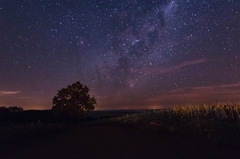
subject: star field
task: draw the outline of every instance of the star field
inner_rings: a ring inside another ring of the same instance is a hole
[[[125,0],[121,1],[113,0],[102,0],[80,1],[71,0],[57,1],[8,0],[10,1],[0,1],[0,105],[5,106],[17,105],[27,109],[50,109],[52,105],[52,99],[56,94],[58,90],[77,81],[79,81],[90,88],[90,94],[96,97],[98,104],[95,109],[127,109],[160,108],[171,107],[178,104],[182,105],[224,102],[239,102],[240,94],[240,2],[233,0],[198,0],[194,1],[188,0]]]

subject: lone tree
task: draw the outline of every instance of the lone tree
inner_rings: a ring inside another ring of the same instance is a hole
[[[53,101],[53,105],[52,110],[53,114],[59,117],[79,117],[83,115],[86,111],[94,110],[94,105],[97,104],[95,99],[94,97],[90,98],[89,92],[89,88],[88,87],[83,85],[78,81],[77,82],[70,85],[66,88],[60,89],[55,97],[54,95]]]

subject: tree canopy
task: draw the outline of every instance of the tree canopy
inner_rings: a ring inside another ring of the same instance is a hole
[[[23,112],[23,108],[15,106],[8,107],[8,108],[4,106],[1,106],[0,109],[0,116],[1,114],[16,113]]]
[[[87,86],[83,85],[78,81],[77,82],[70,85],[66,88],[60,89],[55,97],[54,95],[53,101],[53,105],[52,110],[54,114],[54,115],[62,117],[77,117],[81,116],[87,111],[94,110],[94,105],[97,104],[97,103],[94,97],[91,98],[89,94],[89,89]]]

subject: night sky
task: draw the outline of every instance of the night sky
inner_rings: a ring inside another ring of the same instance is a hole
[[[180,105],[210,104],[218,102],[225,102],[236,103],[240,102],[240,1],[236,0],[91,0],[87,1],[83,0],[0,0],[0,106],[20,106],[26,109],[50,109],[52,105],[52,98],[56,95],[57,91],[75,82],[79,81],[90,88],[90,95],[95,97],[98,103],[95,109],[124,109],[165,108]]]

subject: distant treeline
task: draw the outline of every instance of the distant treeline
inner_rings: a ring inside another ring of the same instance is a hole
[[[8,108],[4,106],[1,106],[0,109],[0,115],[12,113],[23,112],[23,108],[15,106],[8,107]]]
[[[59,117],[54,115],[51,109],[47,110],[23,110],[23,108],[17,106],[13,106],[9,107],[1,106],[0,109],[0,125],[8,125],[22,123],[47,123],[76,122],[84,122],[103,119],[106,119],[114,117],[122,116],[127,114],[131,114],[144,112],[147,110],[113,110],[95,111],[85,112],[84,115],[78,118],[69,116],[63,116]]]
[[[53,115],[52,114],[51,110],[23,110],[23,108],[15,106],[8,107],[2,106],[0,108],[0,124],[13,123],[18,123],[35,122],[52,122],[56,121]]]
[[[26,123],[53,123],[72,122],[83,122],[97,120],[111,117],[116,116],[122,115],[122,113],[118,112],[99,111],[87,112],[81,117],[79,118],[69,116],[65,116],[59,117],[54,115],[51,109],[47,110],[25,110],[22,108],[17,106],[13,106],[9,107],[1,106],[0,109],[0,125],[6,125]]]

